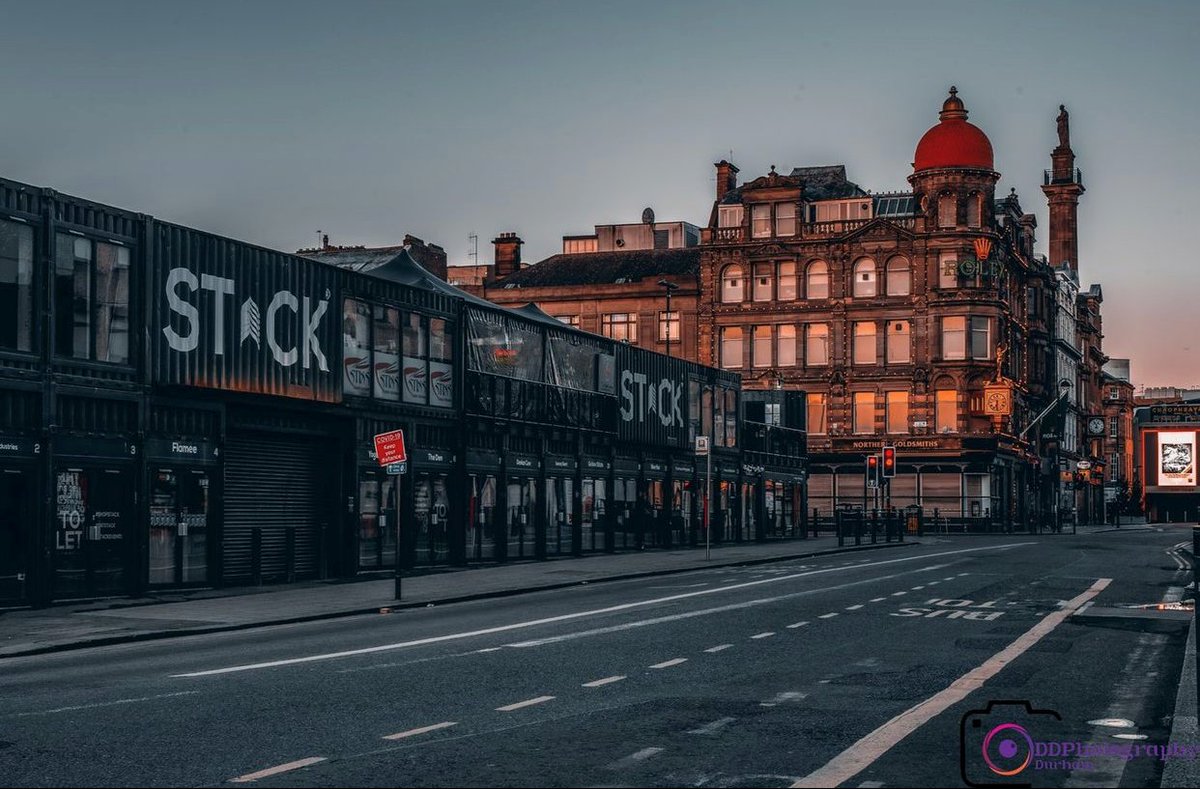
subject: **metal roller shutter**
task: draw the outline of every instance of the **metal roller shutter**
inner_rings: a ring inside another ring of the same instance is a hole
[[[244,583],[252,580],[257,570],[261,581],[267,582],[317,576],[321,568],[321,533],[331,511],[330,499],[338,491],[321,469],[331,455],[331,448],[326,440],[303,436],[241,432],[228,435],[225,451],[224,494],[223,582]],[[259,532],[260,542],[257,568],[253,549],[255,529]]]

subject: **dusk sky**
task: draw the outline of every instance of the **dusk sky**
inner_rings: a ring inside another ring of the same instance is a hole
[[[1086,189],[1079,209],[1081,280],[1104,287],[1105,352],[1132,359],[1135,384],[1200,386],[1200,267],[1189,195],[1200,183],[1199,3],[959,3],[512,2],[476,3],[118,3],[4,2],[0,38],[5,64],[0,74],[0,175],[287,251],[316,244],[318,229],[340,244],[389,245],[409,233],[446,247],[452,263],[467,263],[468,233],[478,233],[480,262],[490,262],[495,235],[514,230],[526,241],[525,258],[534,262],[560,250],[563,234],[586,233],[595,223],[636,222],[647,205],[662,219],[706,225],[714,194],[713,162],[732,155],[744,179],[797,166],[845,163],[850,179],[873,191],[907,189],[915,143],[932,124],[951,83],[995,146],[999,196],[1015,187],[1025,210],[1038,215],[1039,251],[1045,253],[1048,227],[1041,177],[1056,142],[1056,108],[1064,102],[1071,114],[1071,138]]]

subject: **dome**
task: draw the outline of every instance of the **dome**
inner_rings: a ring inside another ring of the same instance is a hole
[[[984,132],[966,120],[968,114],[962,101],[958,98],[956,88],[952,87],[939,115],[940,122],[925,133],[917,145],[914,157],[914,170],[918,171],[939,168],[961,167],[992,170],[994,163],[992,144]]]

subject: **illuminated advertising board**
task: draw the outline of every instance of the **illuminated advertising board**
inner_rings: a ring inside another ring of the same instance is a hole
[[[1158,485],[1165,487],[1194,487],[1196,483],[1196,433],[1190,432],[1158,432]]]

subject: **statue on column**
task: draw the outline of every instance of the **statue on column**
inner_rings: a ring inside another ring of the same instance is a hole
[[[1065,108],[1065,105],[1060,104],[1060,112],[1056,119],[1057,123],[1057,132],[1059,139],[1059,148],[1069,148],[1069,115]]]

